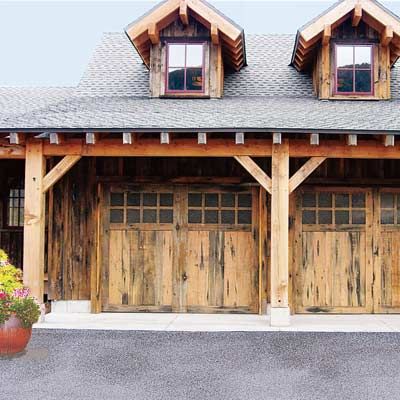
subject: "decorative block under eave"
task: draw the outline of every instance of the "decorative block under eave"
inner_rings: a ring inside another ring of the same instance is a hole
[[[310,135],[310,145],[317,146],[319,145],[319,134],[315,133]]]
[[[273,144],[282,144],[282,134],[280,133],[273,133]]]
[[[384,146],[387,147],[391,147],[395,145],[395,136],[393,135],[385,135],[384,138]]]
[[[124,145],[128,145],[132,144],[132,136],[131,132],[124,132],[123,135],[123,143]]]
[[[198,144],[202,144],[203,145],[207,144],[207,133],[203,132],[199,132],[198,135]]]
[[[160,137],[160,143],[163,144],[169,144],[170,142],[170,137],[168,132],[161,132]]]
[[[235,144],[240,145],[238,144],[243,145],[245,142],[245,137],[244,132],[236,132],[235,137]]]
[[[347,142],[348,146],[357,146],[357,135],[352,134],[347,136]]]

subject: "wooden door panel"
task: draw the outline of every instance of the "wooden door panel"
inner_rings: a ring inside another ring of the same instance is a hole
[[[400,309],[400,231],[388,231],[381,233],[381,301],[383,307],[394,308]]]

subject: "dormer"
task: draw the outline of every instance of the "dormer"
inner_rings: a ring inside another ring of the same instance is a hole
[[[315,19],[301,28],[298,32],[292,59],[292,64],[298,71],[312,73],[314,92],[319,99],[352,99],[375,100],[391,98],[390,82],[391,68],[396,62],[400,55],[400,19],[375,0],[341,0]]]
[[[124,30],[150,72],[150,92],[152,97],[187,98],[219,98],[223,96],[224,72],[227,69],[238,71],[246,65],[245,39],[243,29],[203,0],[165,0]]]

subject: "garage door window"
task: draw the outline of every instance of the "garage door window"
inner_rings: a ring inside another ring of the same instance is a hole
[[[312,225],[364,225],[366,222],[366,210],[365,212],[366,202],[365,193],[345,193],[323,192],[308,192],[303,194],[303,205],[302,220],[303,224]]]
[[[400,194],[399,194],[385,192],[381,194],[380,202],[381,206],[381,224],[386,225],[396,225],[400,224]]]

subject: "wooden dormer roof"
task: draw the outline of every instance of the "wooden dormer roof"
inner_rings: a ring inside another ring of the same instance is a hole
[[[381,34],[381,43],[386,46],[390,46],[390,52],[392,66],[400,56],[400,18],[386,8],[376,0],[340,0],[322,14],[305,25],[298,31],[292,58],[292,65],[299,71],[306,70],[310,65],[315,54],[315,49],[322,43],[328,43],[331,36],[331,32],[349,18],[352,18],[352,25],[357,26],[361,20]]]
[[[228,18],[204,0],[165,0],[156,6],[143,16],[126,27],[125,31],[130,40],[133,44],[146,66],[149,67],[150,63],[150,48],[152,44],[157,44],[160,39],[160,31],[179,18],[184,25],[189,25],[189,15],[209,29],[212,42],[215,44],[221,43],[223,52],[224,63],[236,70],[239,70],[246,65],[246,58],[244,32],[242,28]]]

